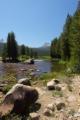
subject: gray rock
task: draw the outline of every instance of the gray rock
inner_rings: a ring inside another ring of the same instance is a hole
[[[48,90],[55,90],[55,87],[58,83],[59,85],[59,80],[55,79],[53,79],[47,83],[47,86]]]
[[[55,84],[59,84],[60,82],[58,79],[54,79]]]
[[[39,120],[40,119],[40,115],[38,113],[32,112],[34,113],[30,113],[30,120]]]
[[[3,87],[7,85],[8,84],[2,84],[4,83],[0,84],[0,87]]]
[[[30,72],[34,72],[34,69],[29,69]]]
[[[21,69],[21,71],[27,71],[27,69]]]
[[[61,110],[61,109],[65,108],[65,103],[61,102],[57,104],[56,103],[57,110]]]
[[[0,92],[3,92],[4,91],[4,87],[8,85],[5,83],[3,85],[3,82],[0,86]]]
[[[61,111],[66,107],[65,102],[65,101],[60,98],[57,98],[55,101],[55,103],[57,110],[61,110]]]
[[[72,94],[72,95],[69,96],[67,100],[69,102],[73,102],[77,101],[77,100],[76,96]]]
[[[21,84],[31,86],[31,83],[29,78],[22,78],[24,79],[20,79],[18,82],[18,84]]]
[[[55,90],[60,91],[61,91],[61,87],[57,85],[55,86]]]
[[[45,116],[51,116],[52,114],[52,110],[51,110],[47,108],[46,108],[43,113]]]
[[[25,63],[32,64],[34,64],[35,60],[34,62],[34,59],[27,59],[29,60],[25,61]]]
[[[54,80],[52,80],[48,82],[47,85],[48,90],[55,90],[55,84]]]
[[[55,110],[54,104],[49,104],[48,103],[47,108],[53,111]]]
[[[63,83],[64,84],[58,84],[58,87],[62,88],[60,89],[62,90],[66,90],[67,88],[67,84]]]
[[[34,77],[36,75],[35,72],[31,72],[30,75],[32,77]]]
[[[39,68],[38,70],[37,68],[36,72],[40,72]]]
[[[80,117],[80,113],[75,113],[74,115],[75,119],[76,117]]]
[[[1,106],[0,105],[0,110],[1,116],[5,116],[5,114],[9,114],[12,110],[13,111],[20,114],[21,113],[29,112],[28,111],[30,106],[34,103],[35,103],[38,98],[38,93],[36,89],[30,86],[28,86],[20,84],[17,84],[12,87],[12,88],[6,95]]]

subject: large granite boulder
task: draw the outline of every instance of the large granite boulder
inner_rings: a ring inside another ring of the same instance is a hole
[[[19,82],[17,83],[29,86],[31,86],[31,83],[29,78],[23,78],[17,81]]]
[[[6,95],[1,106],[0,107],[0,116],[5,116],[5,115],[10,113],[12,111],[16,113],[24,114],[24,113],[28,112],[30,106],[35,103],[38,98],[38,93],[36,89],[30,86],[28,86],[20,84],[17,84],[12,87],[12,88]]]

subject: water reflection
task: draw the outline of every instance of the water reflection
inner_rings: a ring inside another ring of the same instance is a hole
[[[65,71],[66,67],[66,64],[61,64],[57,61],[58,62],[51,62],[51,72],[60,72]]]
[[[51,70],[52,63],[49,61],[36,61],[35,65],[36,65],[38,71],[36,71],[36,74],[40,74],[50,72]]]

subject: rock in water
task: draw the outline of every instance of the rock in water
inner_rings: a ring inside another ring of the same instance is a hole
[[[34,64],[34,59],[30,59],[26,61],[25,62],[25,63],[32,64]]]
[[[18,83],[21,84],[31,86],[31,83],[29,78],[23,78],[19,80]]]
[[[1,106],[0,107],[0,114],[1,116],[5,116],[5,114],[8,114],[12,111],[18,113],[25,114],[23,113],[28,112],[25,110],[29,110],[30,105],[34,103],[35,103],[38,98],[38,93],[36,89],[32,87],[20,84],[17,84],[13,86],[13,87],[6,95]]]
[[[30,62],[30,64],[34,64],[34,59],[31,59]]]

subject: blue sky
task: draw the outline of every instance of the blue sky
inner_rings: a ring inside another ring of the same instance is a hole
[[[13,31],[14,31],[15,35],[16,35],[16,39],[19,45],[20,44],[24,44],[33,47],[37,47],[41,46],[46,42],[50,42],[54,38],[59,36],[62,31],[65,20],[68,13],[69,13],[72,15],[76,9],[78,0],[0,0],[0,39],[2,38],[6,41],[7,36],[8,32]]]

